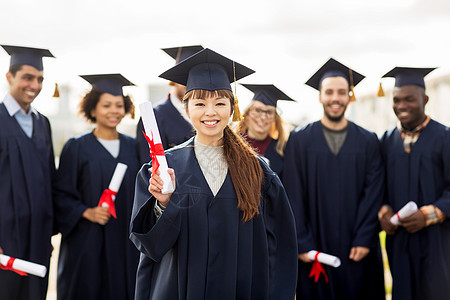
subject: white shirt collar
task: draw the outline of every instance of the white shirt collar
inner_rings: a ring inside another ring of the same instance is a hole
[[[181,101],[172,93],[170,93],[169,97],[172,104],[174,106],[184,119],[186,119],[191,125],[191,122],[186,112],[185,107],[182,101]]]
[[[4,104],[10,116],[12,117],[19,111],[26,115],[33,113],[34,113],[37,118],[39,116],[36,110],[30,105],[30,108],[27,114],[23,108],[22,109],[16,100],[8,93],[5,97],[3,101]]]

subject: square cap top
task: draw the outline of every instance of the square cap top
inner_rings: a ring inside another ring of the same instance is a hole
[[[134,86],[134,84],[120,74],[116,73],[114,74],[106,74],[84,75],[79,75],[84,79],[90,83],[94,88],[98,90],[102,93],[108,93],[115,96],[123,95],[122,86]]]
[[[42,58],[45,57],[54,57],[51,52],[47,49],[33,48],[29,47],[17,46],[5,45],[1,45],[4,49],[11,57],[10,62],[10,66],[19,65],[28,65],[33,67],[40,71],[44,70],[43,69],[43,65]]]
[[[425,68],[403,67],[395,67],[386,74],[382,76],[383,78],[390,77],[395,77],[395,87],[399,87],[407,85],[417,85],[425,88],[424,77],[431,72],[437,68]]]
[[[278,99],[279,100],[295,101],[275,86],[275,85],[269,84],[240,84],[254,93],[252,100],[260,101],[264,104],[276,107]]]
[[[160,77],[174,82],[186,86],[186,93],[192,90],[200,89],[209,91],[222,90],[227,90],[232,91],[230,83],[236,81],[253,73],[254,71],[207,48],[205,48],[161,74]]]
[[[160,49],[162,50],[175,60],[176,64],[177,64],[182,61],[196,53],[204,49],[203,46],[199,45],[195,45],[191,46],[184,46],[169,48],[164,48]]]
[[[330,58],[317,72],[312,75],[310,79],[305,83],[317,90],[320,90],[320,86],[322,82],[325,78],[332,77],[342,77],[346,79],[350,86],[348,87],[355,86],[365,78],[363,75],[351,69],[343,64],[332,58]]]

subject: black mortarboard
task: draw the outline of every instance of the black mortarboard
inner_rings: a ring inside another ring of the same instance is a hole
[[[223,89],[232,91],[230,84],[232,82],[254,73],[254,71],[219,54],[207,48],[200,51],[161,74],[160,77],[186,86],[186,93],[195,89],[199,89],[213,91]]]
[[[253,92],[254,96],[252,100],[256,100],[262,102],[263,104],[272,106],[276,107],[278,99],[279,100],[295,101],[280,90],[275,86],[271,84],[240,84],[243,86]]]
[[[423,68],[401,67],[395,67],[390,71],[383,76],[383,78],[388,77],[395,77],[395,87],[399,87],[407,85],[417,85],[425,88],[424,78],[427,74],[436,69],[437,68]]]
[[[351,69],[334,59],[330,58],[306,83],[308,85],[320,91],[320,86],[322,81],[326,78],[331,77],[341,77],[345,78],[348,82],[350,87],[355,86],[366,77]]]
[[[42,72],[43,68],[42,57],[54,57],[50,51],[46,49],[32,48],[28,47],[5,45],[1,45],[5,50],[11,57],[10,66],[19,65],[28,65],[33,67]]]
[[[123,95],[122,86],[134,86],[134,84],[120,74],[116,73],[117,74],[107,74],[85,75],[79,75],[84,79],[90,83],[96,89],[103,93],[107,93],[111,94],[115,96]]]
[[[176,64],[177,64],[182,61],[196,53],[204,49],[201,45],[194,45],[192,46],[184,46],[169,48],[163,48],[161,49],[174,59],[175,59]]]

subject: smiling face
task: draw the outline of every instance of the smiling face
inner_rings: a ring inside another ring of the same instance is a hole
[[[264,140],[268,136],[271,129],[275,121],[276,109],[274,106],[266,105],[259,101],[255,100],[252,105],[247,116],[245,116],[245,122],[247,129],[247,133],[249,137],[258,140]]]
[[[125,108],[123,96],[115,96],[108,93],[102,93],[96,106],[91,112],[91,116],[96,119],[95,120],[99,128],[115,129],[125,115]]]
[[[203,98],[195,94],[188,101],[186,111],[191,121],[197,132],[197,136],[196,137],[199,142],[206,145],[219,145],[223,136],[223,131],[229,121],[232,111],[230,99],[213,92]]]
[[[350,100],[349,91],[349,87],[348,83],[346,79],[342,77],[327,77],[322,81],[321,86],[319,98],[324,110],[324,117],[333,122],[340,122],[343,118],[348,105]]]
[[[42,88],[43,78],[43,71],[40,71],[33,67],[28,65],[24,65],[14,75],[10,72],[6,73],[7,78],[10,88],[10,93],[11,95],[25,111],[28,111],[30,105],[34,100],[40,92]]]
[[[400,87],[395,87],[393,91],[393,109],[397,117],[401,123],[404,128],[409,129],[413,129],[419,125],[424,121],[426,117],[425,112],[425,106],[428,101],[428,97],[425,93],[424,88],[414,85],[407,85]]]

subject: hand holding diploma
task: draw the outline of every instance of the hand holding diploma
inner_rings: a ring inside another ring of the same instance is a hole
[[[395,225],[401,225],[401,223],[399,221],[412,215],[418,210],[418,208],[416,203],[412,201],[410,201],[404,206],[395,214],[391,217],[390,222]]]
[[[150,155],[152,159],[152,175],[157,174],[158,169],[160,172],[158,175],[162,181],[162,187],[160,192],[163,194],[171,194],[174,190],[174,186],[172,182],[171,176],[168,172],[168,166],[167,162],[162,145],[157,123],[156,120],[151,102],[145,102],[140,105],[140,110],[144,128],[147,134],[144,133],[146,139],[149,144],[150,151]]]
[[[115,197],[120,188],[123,179],[127,169],[127,165],[121,163],[117,163],[116,167],[110,182],[108,189],[104,190],[100,199],[98,206],[105,207],[109,207],[109,213],[115,218],[117,218],[116,214],[115,205]]]
[[[160,203],[162,205],[165,207],[168,203],[172,194],[173,193],[165,194],[162,193],[163,185],[164,184],[160,176],[160,170],[155,170],[157,171],[153,173],[153,166],[152,169],[152,175],[149,181],[149,186],[148,190]],[[168,169],[167,171],[170,176],[174,188],[175,190],[175,174],[173,169],[169,168]]]
[[[312,250],[308,252],[308,257],[312,260],[314,260],[309,277],[313,277],[314,275],[314,281],[317,283],[321,274],[325,275],[324,276],[325,282],[328,283],[328,277],[322,265],[322,263],[335,267],[335,268],[340,266],[341,262],[339,258],[328,254],[319,252],[315,250]]]
[[[37,264],[23,260],[10,257],[6,255],[0,254],[0,269],[13,271],[22,276],[26,276],[29,274],[41,277],[45,277],[47,270],[45,266]]]

